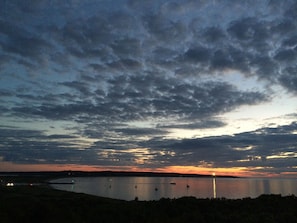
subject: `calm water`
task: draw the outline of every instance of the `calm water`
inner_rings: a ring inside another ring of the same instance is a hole
[[[53,180],[52,182],[70,182],[74,180],[76,184],[53,184],[53,187],[57,189],[76,192],[80,192],[88,194],[125,200],[134,200],[136,196],[140,200],[157,200],[161,198],[177,198],[185,196],[193,196],[199,198],[208,198],[219,197],[232,198],[257,197],[262,194],[266,194],[297,195],[297,179],[269,179],[247,178],[202,178],[174,177],[80,177],[78,178],[69,178]]]

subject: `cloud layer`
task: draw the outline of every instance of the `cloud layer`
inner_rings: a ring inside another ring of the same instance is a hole
[[[220,117],[227,113],[243,107],[255,106],[272,102],[280,88],[292,97],[296,97],[297,89],[297,52],[296,13],[297,5],[295,1],[247,1],[240,3],[229,1],[154,1],[142,2],[130,0],[119,1],[116,6],[107,1],[90,1],[86,2],[72,1],[65,2],[48,0],[24,2],[15,0],[2,2],[0,13],[0,82],[0,107],[2,124],[0,155],[4,161],[20,163],[64,163],[99,165],[144,165],[148,167],[171,165],[226,167],[275,168],[275,172],[294,171],[292,162],[296,157],[295,151],[296,121],[286,125],[279,124],[275,129],[265,126],[250,132],[186,139],[168,137],[175,131],[227,128],[230,123]],[[231,78],[233,73],[245,79],[254,78],[257,84],[251,85]],[[17,128],[11,121],[16,118],[23,124]]]

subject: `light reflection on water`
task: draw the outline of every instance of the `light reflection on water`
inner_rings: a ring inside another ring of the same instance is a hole
[[[185,196],[193,196],[199,198],[208,198],[219,197],[232,198],[257,197],[262,194],[280,194],[284,196],[293,194],[297,195],[297,179],[271,179],[249,178],[202,178],[180,177],[79,177],[77,178],[69,178],[53,180],[52,182],[70,182],[74,180],[76,184],[53,184],[53,188],[64,190],[78,192],[100,196],[126,200],[134,200],[136,197],[140,200],[157,200],[161,198],[177,198]]]

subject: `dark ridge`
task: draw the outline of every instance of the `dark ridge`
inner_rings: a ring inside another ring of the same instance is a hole
[[[297,199],[294,195],[290,196],[272,195],[262,195],[256,198],[230,199],[200,199],[192,197],[185,197],[177,199],[161,199],[157,201],[124,201],[99,197],[83,194],[56,190],[48,187],[34,186],[29,186],[7,187],[0,186],[0,222],[5,223],[50,222],[61,223],[69,222],[73,223],[90,222],[128,222],[142,222],[146,223],[153,222],[171,223],[194,222],[206,223],[213,222],[235,222],[239,223],[254,222],[297,222]]]
[[[142,177],[213,177],[212,175],[196,174],[190,174],[174,173],[152,172],[141,172],[119,171],[66,171],[42,171],[40,172],[0,172],[0,177],[14,176],[15,177],[54,177],[52,178],[61,177],[69,177],[67,176],[76,177],[84,177],[115,176],[119,177],[121,176],[125,177],[129,176]],[[223,175],[217,175],[216,177],[220,178],[218,177],[238,178],[237,176]]]

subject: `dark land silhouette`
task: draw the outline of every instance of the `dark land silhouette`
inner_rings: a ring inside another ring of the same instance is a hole
[[[289,196],[273,195],[262,195],[256,198],[230,199],[221,198],[213,199],[202,199],[191,197],[185,197],[177,199],[161,199],[157,201],[126,201],[100,197],[78,193],[55,190],[43,182],[58,176],[57,174],[42,175],[42,176],[35,174],[8,176],[1,176],[2,184],[0,187],[0,222],[5,223],[20,222],[24,223],[45,222],[64,222],[78,223],[87,222],[106,222],[110,223],[115,222],[148,222],[172,223],[183,222],[235,222],[239,223],[244,222],[275,222],[279,223],[286,222],[297,222],[297,197],[293,195]],[[13,179],[17,182],[24,182],[24,180],[32,182],[28,184],[23,183],[15,184],[18,186],[6,186],[4,181]]]

